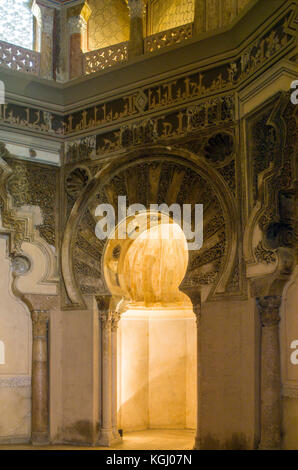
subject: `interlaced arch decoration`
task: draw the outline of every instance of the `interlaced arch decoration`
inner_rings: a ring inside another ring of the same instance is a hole
[[[83,295],[97,295],[106,292],[102,263],[102,256],[106,241],[96,239],[95,231],[96,221],[93,215],[98,204],[111,203],[116,210],[118,195],[127,196],[127,204],[139,203],[148,208],[150,204],[175,203],[205,204],[204,229],[205,242],[201,250],[190,252],[188,269],[183,284],[198,287],[206,286],[210,288],[209,298],[225,294],[234,269],[237,249],[236,210],[235,202],[227,185],[214,169],[202,163],[192,154],[185,150],[175,150],[175,153],[163,147],[153,147],[134,152],[106,165],[89,181],[76,201],[71,211],[65,231],[62,246],[62,271],[68,305],[72,308],[82,308],[84,304]]]
[[[0,0],[0,40],[24,48],[33,50],[33,14],[30,10],[27,0]]]

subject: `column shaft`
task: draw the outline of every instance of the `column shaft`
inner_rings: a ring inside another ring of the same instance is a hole
[[[128,4],[130,12],[130,36],[129,49],[128,53],[130,58],[142,55],[144,52],[144,38],[143,25],[144,7],[143,0],[128,0]]]
[[[201,391],[201,335],[201,309],[197,308],[196,310],[194,309],[196,315],[197,333],[197,422],[194,449],[200,449],[200,429],[201,417],[200,413],[201,407],[200,409]]]
[[[112,346],[111,344],[112,350],[112,382],[111,386],[112,390],[112,428],[115,439],[119,438],[117,422],[117,326],[113,325],[112,330]]]
[[[109,321],[102,329],[102,421],[101,438],[105,439],[109,437],[111,433],[112,429],[111,402],[111,397],[112,393],[111,386],[111,327]]]
[[[194,17],[194,34],[199,34],[206,31],[206,0],[195,0]]]
[[[277,296],[268,296],[257,299],[260,315],[262,327],[261,334],[261,434],[260,449],[276,449],[280,448],[281,442],[281,375],[280,354],[279,331],[279,309],[281,301],[281,297]]]
[[[32,358],[32,442],[34,444],[47,444],[49,441],[49,423],[48,390],[48,349],[47,332],[49,315],[47,311],[42,311],[36,310],[32,312],[33,335]]]
[[[100,430],[99,443],[104,446],[110,446],[116,441],[115,434],[115,430],[117,427],[117,383],[116,370],[117,352],[116,348],[117,334],[115,330],[115,316],[110,312],[112,295],[102,295],[96,297],[99,313],[101,328],[101,387],[102,391],[101,396],[101,426]]]

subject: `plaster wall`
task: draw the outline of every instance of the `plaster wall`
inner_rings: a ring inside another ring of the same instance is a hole
[[[24,305],[14,297],[10,289],[11,281],[10,261],[7,255],[7,240],[5,236],[0,236],[0,341],[2,341],[2,352],[0,364],[0,442],[16,443],[29,441],[31,428],[31,352],[32,346],[31,319],[29,313]]]
[[[202,448],[207,449],[252,449],[258,440],[259,424],[259,348],[259,324],[254,299],[239,301],[225,301],[211,302],[202,304],[200,360],[201,369],[200,402],[201,425],[200,429]]]
[[[280,330],[281,334],[282,371],[283,393],[282,409],[283,419],[283,448],[289,450],[293,449],[298,450],[298,363],[296,363],[298,359],[298,343],[293,348],[293,343],[298,340],[298,317],[297,313],[298,295],[298,268],[296,268],[291,280],[285,290],[285,294],[281,309],[281,326]]]
[[[91,300],[88,309],[83,311],[77,310],[58,312],[53,312],[51,319],[51,373],[50,388],[51,400],[50,404],[51,428],[51,439],[55,442],[85,443],[89,444],[95,442],[98,436],[99,422],[99,405],[100,401],[99,382],[99,334],[98,315]]]
[[[196,325],[193,311],[153,311],[146,314],[142,310],[143,318],[137,318],[132,310],[124,314],[120,322],[118,341],[118,417],[119,426],[126,431],[153,428],[185,428],[194,429],[196,421]]]

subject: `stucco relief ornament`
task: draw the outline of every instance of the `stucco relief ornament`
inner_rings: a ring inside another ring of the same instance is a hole
[[[276,257],[275,253],[271,250],[266,250],[268,249],[264,248],[262,241],[260,241],[255,249],[255,255],[258,262],[269,264],[271,263],[275,263],[277,258]]]
[[[120,320],[121,316],[120,312],[117,311],[117,310],[112,314],[111,319],[111,327],[112,331],[116,331],[118,327],[118,324]]]

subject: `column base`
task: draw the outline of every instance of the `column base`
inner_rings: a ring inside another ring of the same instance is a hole
[[[200,450],[201,448],[200,438],[197,435],[195,438],[194,447],[193,445],[193,450]]]
[[[122,439],[119,434],[119,436],[115,436],[112,429],[102,429],[100,435],[98,443],[99,446],[109,447],[113,446],[122,442]]]
[[[274,442],[270,442],[266,441],[268,442],[261,442],[258,447],[258,450],[279,450],[281,449],[281,445],[280,441],[279,443]]]
[[[50,441],[49,436],[47,432],[33,432],[31,436],[31,441],[32,445],[45,446],[50,444]]]

